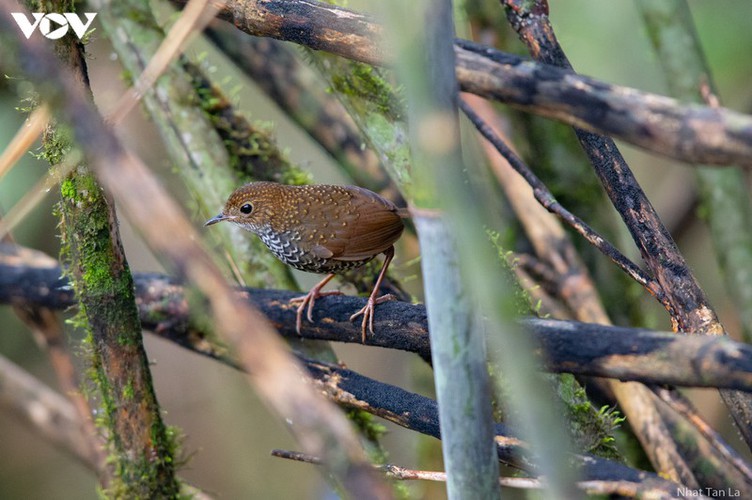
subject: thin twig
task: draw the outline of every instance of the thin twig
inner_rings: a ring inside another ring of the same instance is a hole
[[[694,425],[697,429],[719,453],[723,455],[727,462],[731,464],[752,483],[752,468],[734,449],[730,447],[719,433],[713,429],[697,411],[689,400],[683,395],[675,389],[670,389],[664,386],[653,386],[652,389],[659,398],[684,417],[688,421]]]
[[[553,194],[522,160],[464,100],[460,100],[459,104],[460,108],[477,129],[527,182],[533,190],[535,198],[545,208],[556,215],[563,221],[581,235],[596,248],[609,258],[621,269],[660,301],[664,301],[664,295],[658,283],[624,255],[608,241],[587,225],[584,221],[567,210],[556,200]]]
[[[638,478],[631,480],[619,480],[615,481],[601,480],[578,481],[577,487],[591,495],[617,495],[621,497],[636,498],[648,498],[665,499],[675,497],[671,492],[651,483],[647,478]],[[373,465],[381,471],[391,478],[401,480],[421,480],[446,482],[446,473],[439,471],[430,471],[410,469],[392,464]],[[503,487],[522,489],[540,489],[544,487],[544,482],[539,478],[513,477],[499,477],[499,485]],[[321,461],[318,457],[299,452],[279,449],[275,449],[270,452],[272,456],[316,465],[320,465]],[[700,495],[699,498],[706,498]]]
[[[24,122],[10,142],[0,155],[0,178],[2,178],[31,147],[31,146],[39,137],[42,133],[49,119],[49,114],[46,106],[38,106]]]
[[[60,181],[72,171],[79,160],[78,155],[73,154],[68,157],[58,166],[54,167],[31,188],[26,193],[7,213],[5,217],[0,221],[0,239],[4,238],[8,234],[23,221],[26,216],[39,204]]]
[[[210,2],[203,0],[189,0],[185,8],[145,68],[135,82],[119,100],[111,113],[107,116],[107,121],[112,124],[119,124],[138,103],[173,61],[181,54],[191,38],[202,32],[204,27],[211,21],[222,7],[224,2],[217,0]]]

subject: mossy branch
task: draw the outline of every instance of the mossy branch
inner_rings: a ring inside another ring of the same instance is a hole
[[[303,130],[334,158],[343,171],[356,184],[379,193],[393,201],[399,199],[399,192],[382,168],[378,157],[372,149],[364,146],[364,141],[357,127],[335,95],[327,91],[323,80],[302,62],[300,52],[281,42],[271,39],[248,36],[223,22],[215,22],[206,33],[209,39],[243,71]]]
[[[62,245],[61,255],[71,279],[79,306],[78,324],[86,330],[90,351],[91,376],[101,408],[99,423],[108,438],[110,475],[104,485],[107,494],[117,497],[177,497],[180,488],[175,472],[177,447],[174,432],[163,423],[152,383],[148,360],[142,344],[141,326],[135,301],[133,280],[122,248],[114,208],[86,164],[81,164],[61,182],[61,200],[58,207]],[[54,166],[66,160],[74,147],[73,138],[64,126],[50,124],[44,134],[42,155]],[[78,86],[88,94],[88,79],[81,45],[70,35],[56,43],[58,58],[76,73]],[[72,9],[72,4],[37,6],[63,12]]]

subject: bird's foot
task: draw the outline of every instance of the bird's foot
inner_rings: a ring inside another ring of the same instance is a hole
[[[350,321],[352,321],[359,316],[363,315],[361,332],[362,334],[362,343],[365,344],[367,329],[373,336],[374,334],[373,324],[374,318],[375,306],[384,302],[396,300],[395,296],[391,294],[387,294],[377,298],[370,296],[366,305],[361,309],[350,317]]]
[[[299,336],[301,335],[301,330],[303,314],[307,306],[307,314],[306,316],[309,322],[313,323],[312,313],[314,305],[316,299],[321,297],[335,295],[341,295],[342,291],[336,290],[322,292],[319,287],[313,287],[306,295],[290,299],[290,304],[293,305],[299,303],[297,310],[296,321],[296,331]]]

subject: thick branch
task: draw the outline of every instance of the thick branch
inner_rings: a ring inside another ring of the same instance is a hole
[[[62,180],[60,186],[61,200],[58,206],[63,261],[70,276],[79,306],[79,322],[90,340],[91,355],[88,359],[88,366],[100,400],[100,424],[107,432],[110,473],[103,477],[102,485],[107,492],[139,497],[177,496],[181,488],[174,472],[176,445],[167,431],[153,387],[149,363],[143,348],[141,327],[134,294],[133,280],[122,245],[114,203],[106,195],[86,164],[82,163]],[[71,36],[57,41],[55,45],[60,64],[72,70],[78,90],[93,103],[82,45]],[[45,131],[42,144],[44,156],[53,166],[62,162],[74,146],[72,138],[55,122],[51,122]],[[69,7],[67,2],[53,2],[45,8],[53,12]]]
[[[530,319],[522,322],[535,335],[546,369],[553,371],[639,381],[650,384],[669,384],[685,386],[718,387],[752,391],[752,347],[725,337],[676,335],[672,333],[566,321]],[[182,285],[165,275],[135,273],[134,277],[142,327],[197,352],[232,363],[224,351],[212,344],[206,333],[191,323],[188,304]],[[67,279],[62,277],[59,266],[50,266],[47,256],[11,245],[0,245],[0,303],[36,305],[60,310],[75,304]],[[430,362],[425,306],[396,302],[379,304],[375,318],[378,335],[366,338],[369,345],[414,352]],[[349,316],[364,304],[363,298],[345,296],[319,298],[314,314],[314,323],[304,325],[302,332],[304,338],[361,343],[359,326],[349,321]],[[298,294],[292,291],[248,289],[240,293],[263,312],[284,336],[295,337],[295,310],[287,301]]]
[[[582,129],[615,137],[657,153],[691,163],[751,165],[752,161],[752,117],[725,109],[681,103],[673,99],[628,88],[611,85],[545,64],[535,63],[466,41],[458,40],[455,45],[457,61],[457,76],[462,90],[498,100],[535,114],[559,120]],[[220,11],[220,16],[248,34],[284,40],[370,64],[382,65],[388,62],[382,49],[381,26],[367,16],[349,10],[310,0],[229,0]],[[177,5],[184,5],[188,0],[173,0]]]
[[[333,400],[343,406],[365,410],[403,427],[435,437],[440,439],[437,404],[434,400],[369,378],[342,367],[316,362],[307,362],[306,365],[319,387]],[[676,485],[645,472],[636,470],[612,461],[591,456],[575,455],[575,461],[580,467],[580,473],[583,480],[627,481],[635,484],[639,491],[646,492],[650,490],[660,491],[659,499],[668,492],[675,492]],[[510,433],[504,425],[499,424],[495,426],[497,450],[500,460],[506,464],[531,470],[536,468],[524,458],[526,445]]]

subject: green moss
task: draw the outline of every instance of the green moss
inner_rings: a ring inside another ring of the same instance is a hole
[[[211,83],[198,66],[183,60],[183,66],[195,90],[199,105],[212,125],[219,134],[228,153],[231,168],[238,176],[241,183],[259,180],[265,180],[297,185],[307,184],[311,182],[310,174],[293,164],[279,148],[268,123],[261,122],[251,123],[239,114],[219,88]]]
[[[386,432],[386,427],[376,422],[375,417],[371,414],[361,410],[349,410],[347,414],[351,421],[353,421],[367,439],[372,442],[377,442]],[[384,463],[384,460],[375,463]],[[387,458],[384,455],[382,459]]]
[[[367,454],[370,462],[380,465],[386,464],[388,460],[388,453],[380,443],[380,439],[385,435],[387,431],[386,427],[378,423],[373,415],[362,410],[355,409],[347,410],[347,416],[360,431],[367,441],[365,448]],[[409,490],[403,481],[392,481],[392,488],[396,498],[403,499],[413,498]]]
[[[126,400],[132,400],[134,396],[134,390],[132,381],[129,381],[125,386],[123,389],[122,397]]]
[[[75,11],[73,0],[26,0],[24,3],[34,12],[71,12]]]
[[[61,195],[63,199],[73,199],[76,195],[76,188],[74,183],[69,179],[64,179],[62,182],[60,187],[61,191]]]
[[[574,442],[579,451],[614,460],[623,460],[617,448],[614,433],[625,419],[615,409],[604,406],[595,410],[584,389],[571,374],[562,374],[557,376],[551,376],[556,386],[558,394],[565,405],[570,424],[569,429]]]
[[[49,131],[45,132],[43,139],[43,147],[41,153],[37,155],[38,158],[46,160],[53,166],[61,163],[70,150],[71,139],[69,130],[64,127],[59,127],[53,132]]]
[[[151,388],[145,356],[142,361],[146,377],[145,386],[136,387],[132,378],[123,380],[111,379],[103,360],[105,356],[118,358],[144,356],[140,346],[141,334],[135,300],[132,279],[117,239],[106,199],[94,176],[81,166],[61,182],[61,200],[56,212],[60,214],[62,236],[61,255],[79,301],[80,310],[73,323],[86,330],[85,348],[89,359],[89,385],[97,390],[88,392],[94,407],[97,400],[100,408],[95,419],[97,425],[107,430],[109,455],[108,459],[116,477],[104,493],[109,497],[132,497],[146,492],[162,497],[172,497],[171,491],[177,491],[172,469],[174,445],[164,435],[156,433],[152,436],[152,446],[148,449],[125,449],[124,442],[132,437],[118,434],[125,424],[121,423],[124,403],[139,398],[144,398],[154,427],[164,429],[154,397]],[[67,154],[67,140],[50,131],[45,137],[43,154],[52,161],[61,161]],[[134,457],[134,451],[143,455]]]
[[[383,77],[377,69],[364,63],[350,62],[351,72],[343,72],[333,73],[331,79],[333,90],[345,96],[359,100],[371,107],[370,111],[383,115],[391,122],[404,120],[403,107],[392,87]]]
[[[304,54],[327,81],[359,128],[365,140],[380,158],[384,166],[403,194],[414,200],[416,199],[411,172],[411,155],[409,147],[407,126],[404,120],[404,104],[400,96],[399,89],[392,88],[388,79],[383,76],[387,70],[377,70],[366,65],[321,52],[305,51]]]
[[[491,243],[496,250],[499,259],[501,274],[504,278],[508,287],[514,290],[513,301],[510,301],[512,308],[510,317],[517,317],[521,315],[537,314],[540,308],[540,304],[534,301],[530,292],[522,287],[514,274],[513,270],[517,263],[513,256],[513,252],[505,249],[503,241],[505,240],[500,232],[493,230],[487,230],[486,232]]]

